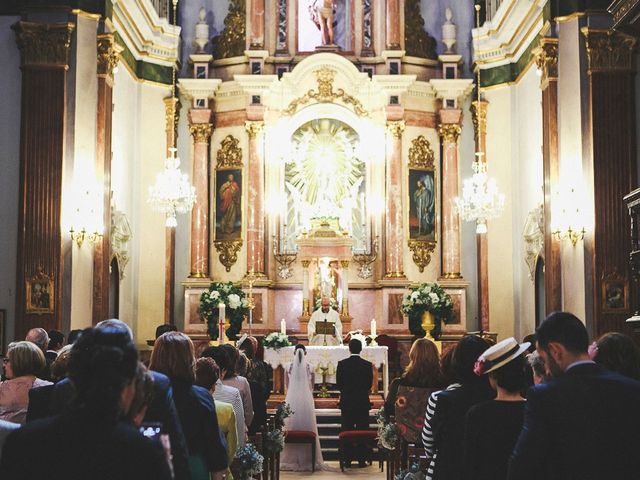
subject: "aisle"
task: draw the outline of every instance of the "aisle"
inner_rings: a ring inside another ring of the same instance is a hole
[[[335,468],[335,472],[324,471],[308,472],[280,472],[280,480],[291,480],[305,478],[320,478],[324,480],[338,480],[346,476],[382,480],[386,478],[385,472],[381,472],[376,461],[372,466],[364,468],[357,468],[347,469],[343,472],[340,472],[338,462],[327,462],[330,466]]]

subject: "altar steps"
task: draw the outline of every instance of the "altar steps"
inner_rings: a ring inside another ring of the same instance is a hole
[[[316,409],[316,416],[321,447],[324,460],[327,461],[338,460],[338,451],[339,443],[338,436],[341,426],[341,411],[337,408],[325,408],[323,409]],[[370,429],[377,428],[375,417],[378,409],[371,409],[369,416]]]

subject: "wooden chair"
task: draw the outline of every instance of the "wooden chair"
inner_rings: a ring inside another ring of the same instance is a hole
[[[309,431],[293,430],[289,430],[285,432],[285,444],[298,444],[309,445],[311,446],[312,462],[312,472],[315,472],[316,452],[316,433]]]
[[[346,452],[348,446],[354,446],[358,445],[365,446],[367,450],[367,460],[369,464],[372,464],[374,457],[374,451],[377,447],[377,432],[374,430],[353,430],[349,431],[344,431],[339,433],[339,460],[341,471],[344,471],[345,464],[347,463]],[[379,462],[379,466],[381,471],[384,469],[383,464],[383,459],[379,448],[377,458]]]

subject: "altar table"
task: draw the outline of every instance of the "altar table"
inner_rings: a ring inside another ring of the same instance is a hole
[[[330,373],[326,375],[327,383],[335,383],[335,372],[339,361],[349,357],[350,353],[347,346],[306,346],[306,359],[309,365],[317,372],[318,367],[327,368]],[[274,393],[283,393],[283,387],[284,379],[281,372],[288,369],[294,358],[294,346],[277,349],[266,348],[264,352],[264,361],[274,369]],[[364,359],[370,361],[373,365],[374,378],[372,388],[372,393],[378,393],[377,381],[378,377],[378,369],[382,367],[383,381],[383,391],[386,399],[389,384],[388,373],[388,346],[368,346],[363,348],[361,355]],[[316,381],[323,377],[316,372]],[[282,371],[277,367],[282,367]]]

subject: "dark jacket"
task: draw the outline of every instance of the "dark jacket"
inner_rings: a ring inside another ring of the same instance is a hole
[[[126,423],[106,420],[97,414],[79,410],[36,421],[26,425],[10,434],[4,446],[2,458],[0,462],[0,478],[15,480],[31,480],[41,478],[52,480],[114,480],[167,480],[171,478],[167,459],[159,442],[145,438],[137,429]]]
[[[358,355],[351,355],[349,358],[339,361],[337,366],[336,379],[337,387],[340,392],[340,405],[341,409],[346,410],[356,408],[366,408],[367,412],[370,408],[369,395],[373,379],[373,372],[371,362],[365,360]]]
[[[150,371],[153,378],[153,397],[145,415],[144,422],[160,422],[163,426],[163,430],[169,435],[172,453],[172,459],[176,480],[186,480],[190,479],[187,447],[173,399],[171,384],[167,376],[154,371]],[[69,411],[73,403],[75,393],[73,385],[69,379],[65,379],[53,385],[33,389],[29,390],[29,404],[27,414],[27,423],[37,420]]]
[[[626,480],[638,478],[640,470],[640,382],[605,370],[596,363],[577,365],[558,378],[530,389],[527,396],[524,424],[510,461],[508,480],[536,479],[581,480]]]
[[[462,478],[463,465],[461,460],[465,423],[465,417],[469,409],[476,404],[492,399],[495,395],[495,391],[490,387],[486,378],[477,378],[464,383],[459,388],[452,390],[444,390],[439,394],[431,424],[434,438],[434,446],[437,457],[436,468],[434,478],[438,480],[458,480]]]

